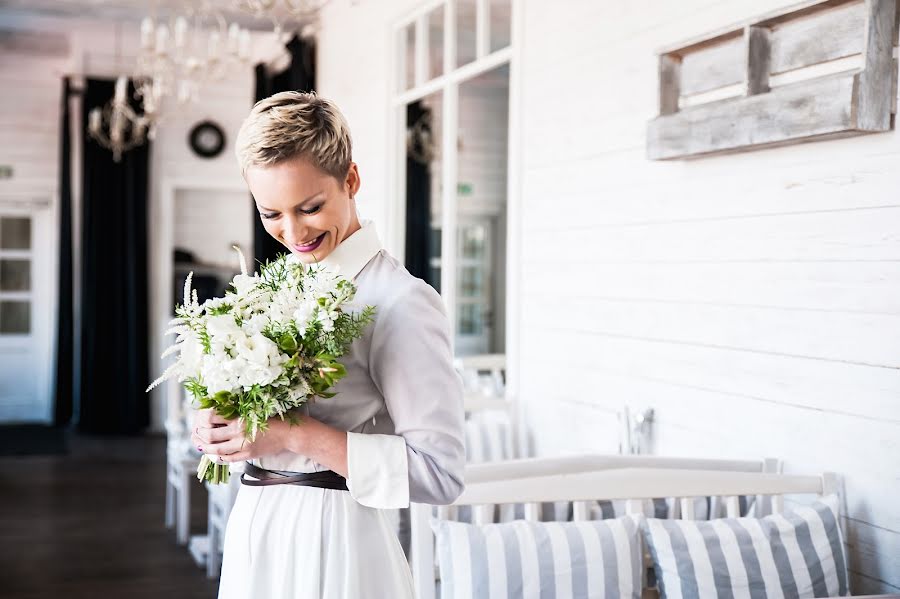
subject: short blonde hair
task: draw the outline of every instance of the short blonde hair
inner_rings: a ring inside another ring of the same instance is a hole
[[[260,165],[265,166],[302,156],[310,160],[312,164],[341,181],[346,177],[352,158],[352,142],[349,127],[343,115],[334,103],[311,92],[288,91],[277,93],[257,102],[241,126],[236,139],[235,151],[243,176],[250,166]]]

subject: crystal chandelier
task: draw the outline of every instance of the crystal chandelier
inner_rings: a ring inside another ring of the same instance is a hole
[[[189,4],[184,13],[171,16],[167,19],[155,19],[148,16],[141,22],[141,48],[137,65],[137,81],[138,95],[143,99],[145,111],[157,115],[164,97],[174,96],[179,103],[196,102],[199,98],[199,91],[205,82],[222,80],[231,70],[249,65],[251,52],[250,32],[236,23],[228,23],[223,14],[206,1],[195,7]]]
[[[288,41],[291,35],[286,26],[286,20],[294,20],[309,27],[317,20],[319,11],[331,0],[233,0],[233,5],[238,9],[253,14],[256,18],[272,20],[275,36],[283,43]]]
[[[114,162],[120,162],[124,152],[142,144],[146,141],[146,135],[152,120],[146,115],[136,113],[129,104],[127,96],[128,79],[124,76],[119,76],[116,82],[114,97],[103,107],[94,107],[89,114],[88,133],[100,144],[113,152]]]

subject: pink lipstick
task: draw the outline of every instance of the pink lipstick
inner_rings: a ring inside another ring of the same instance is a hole
[[[305,253],[311,252],[318,248],[324,239],[325,233],[323,233],[310,244],[306,245],[294,245],[294,247],[297,251]]]

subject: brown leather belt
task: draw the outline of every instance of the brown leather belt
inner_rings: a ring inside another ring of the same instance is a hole
[[[240,479],[241,484],[252,486],[264,486],[286,484],[309,486],[341,490],[348,490],[345,477],[331,470],[305,473],[289,471],[263,469],[248,462]],[[248,475],[258,480],[248,479]]]

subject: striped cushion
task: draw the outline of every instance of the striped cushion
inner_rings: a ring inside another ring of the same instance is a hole
[[[436,535],[437,554],[439,559],[442,599],[504,599],[508,597],[544,599],[548,598],[639,599],[641,590],[641,568],[638,526],[635,516],[611,520],[572,522],[538,522],[518,521],[480,526],[432,518],[431,525]]]
[[[725,505],[721,498],[715,497],[697,497],[692,500],[693,508],[693,520],[707,520],[725,516]],[[591,519],[603,519],[621,517],[627,513],[625,500],[598,500],[591,508]],[[677,500],[672,498],[661,498],[643,501],[643,512],[646,516],[666,519],[671,517]],[[754,516],[756,496],[739,496],[739,512],[741,516]],[[572,519],[570,510],[568,519]]]
[[[791,597],[796,598],[842,596],[848,594],[847,575],[841,532],[837,522],[837,496],[831,495],[808,506],[797,507],[785,515],[771,515],[760,518],[729,518],[707,521],[688,521],[648,518],[643,521],[641,528],[649,546],[662,598],[715,597]]]

